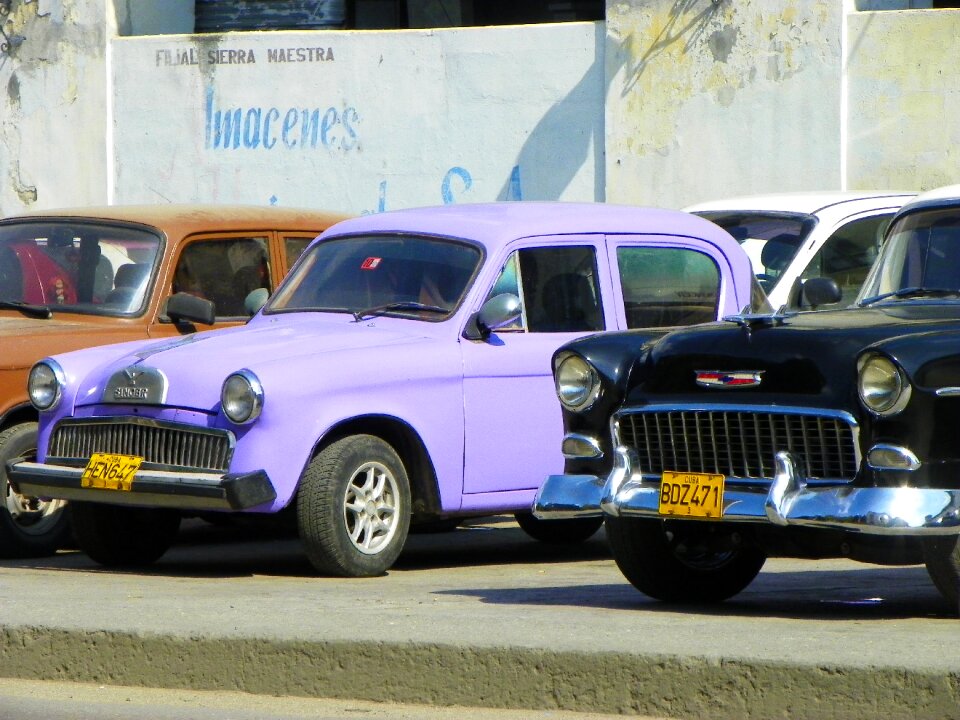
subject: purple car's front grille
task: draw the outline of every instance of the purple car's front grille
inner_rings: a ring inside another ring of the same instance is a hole
[[[139,418],[108,418],[95,420],[67,420],[58,424],[51,435],[47,456],[48,462],[68,464],[83,464],[95,453],[121,454],[142,457],[146,465],[162,468],[179,468],[223,472],[228,469],[234,446],[233,436],[229,432]]]
[[[698,409],[694,410],[661,410],[650,412],[623,412],[618,417],[620,442],[638,453],[642,473],[660,474],[664,471],[722,474],[730,478],[769,479],[774,476],[774,461],[777,451],[788,451],[804,463],[806,477],[819,480],[848,482],[854,479],[858,468],[856,428],[842,417],[809,414]]]

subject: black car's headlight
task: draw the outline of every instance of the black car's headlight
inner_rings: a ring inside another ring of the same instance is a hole
[[[41,411],[52,410],[59,402],[62,395],[62,390],[65,383],[65,375],[60,365],[55,360],[47,359],[35,364],[31,369],[28,380],[28,395],[34,407]]]
[[[904,371],[894,362],[885,356],[870,353],[861,357],[858,363],[858,390],[860,398],[866,408],[877,415],[888,416],[901,412],[909,402],[912,392],[912,387]]]
[[[580,356],[569,354],[558,358],[555,366],[554,375],[557,396],[564,407],[572,411],[577,412],[585,410],[592,406],[600,392],[601,386],[599,375],[594,367]]]
[[[264,394],[262,386],[256,375],[248,370],[242,370],[229,375],[223,383],[221,394],[221,405],[224,413],[230,421],[236,424],[244,424],[252,422],[259,416],[263,406]]]

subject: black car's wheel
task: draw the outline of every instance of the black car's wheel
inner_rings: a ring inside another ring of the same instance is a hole
[[[934,584],[942,595],[953,605],[960,609],[960,539],[955,535],[930,538],[924,542],[924,561],[928,572]]]
[[[43,500],[14,492],[8,481],[6,473],[6,461],[20,457],[35,458],[37,441],[37,423],[29,422],[13,426],[0,433],[0,478],[3,488],[3,504],[0,508],[0,557],[39,557],[53,554],[70,541],[70,524],[65,510],[66,502],[62,500]]]
[[[574,544],[584,542],[596,533],[603,524],[603,517],[593,518],[580,518],[549,520],[543,520],[536,517],[531,513],[523,513],[517,512],[514,516],[521,529],[532,538],[545,543],[554,544]]]
[[[97,563],[112,567],[138,567],[151,564],[161,557],[174,542],[179,529],[181,517],[179,512],[174,510],[116,506],[89,502],[71,502],[68,507],[77,543],[81,550]]]
[[[670,532],[662,521],[653,519],[607,517],[605,521],[608,539],[617,565],[628,580],[644,594],[659,600],[683,603],[711,603],[723,601],[735,595],[748,586],[760,571],[765,561],[765,555],[755,548],[711,549],[700,542],[686,542],[677,529],[679,523],[672,524]]]
[[[368,435],[357,435],[338,440],[323,450],[310,462],[301,479],[297,497],[297,513],[300,536],[309,560],[321,573],[350,577],[366,577],[380,575],[391,567],[401,552],[409,531],[411,500],[408,478],[403,463],[393,448],[380,438]]]

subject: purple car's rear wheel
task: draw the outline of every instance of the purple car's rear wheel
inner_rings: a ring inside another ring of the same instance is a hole
[[[394,449],[382,439],[368,435],[357,435],[342,439],[323,449],[309,464],[301,479],[297,497],[297,513],[300,536],[309,560],[319,572],[340,576],[361,577],[380,575],[392,566],[402,549],[409,531],[411,499],[408,479],[404,465]]]

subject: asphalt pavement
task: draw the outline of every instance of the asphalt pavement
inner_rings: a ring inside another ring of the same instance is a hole
[[[678,718],[960,718],[960,622],[937,592],[922,567],[888,568],[843,561],[770,560],[752,586],[731,601],[710,607],[672,606],[652,601],[631,588],[610,559],[602,532],[584,545],[566,549],[531,541],[509,520],[471,523],[452,532],[412,536],[397,565],[384,577],[354,580],[315,577],[296,540],[247,528],[217,527],[194,521],[181,534],[181,542],[145,573],[104,571],[78,551],[67,551],[47,559],[0,562],[0,677],[419,704],[631,714]]]

